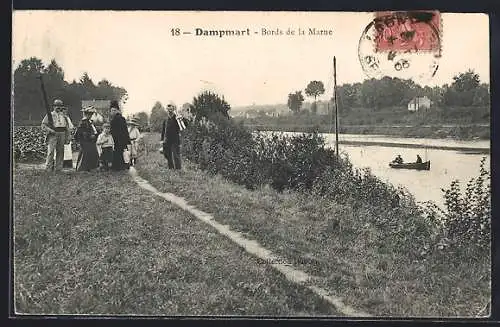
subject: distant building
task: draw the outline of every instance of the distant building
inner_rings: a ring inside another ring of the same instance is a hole
[[[408,104],[408,110],[411,111],[415,111],[415,112],[421,109],[428,109],[431,107],[432,101],[426,96],[422,96],[424,97],[416,97],[411,100]]]

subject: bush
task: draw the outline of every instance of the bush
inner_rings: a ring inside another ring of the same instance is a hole
[[[38,126],[15,126],[13,133],[13,149],[16,162],[39,162],[44,160],[46,156],[46,145],[45,141],[46,133]]]
[[[450,248],[454,250],[459,250],[463,252],[474,251],[480,251],[484,253],[489,251],[491,239],[490,234],[491,227],[490,223],[491,217],[491,188],[490,181],[491,177],[490,172],[486,170],[485,165],[486,158],[482,158],[480,166],[480,175],[476,178],[472,178],[467,184],[463,193],[461,192],[459,180],[453,181],[448,189],[442,189],[445,200],[445,208],[444,210],[431,203],[427,203],[426,214],[440,227],[439,248],[441,249]]]
[[[224,117],[220,117],[195,121],[189,125],[184,134],[184,155],[190,160],[199,164],[200,168],[214,174],[219,174],[234,182],[245,186],[251,190],[268,184],[280,193],[286,189],[303,192],[310,192],[322,196],[327,196],[343,204],[350,199],[368,203],[382,210],[398,207],[406,200],[407,207],[416,206],[411,196],[405,191],[383,182],[367,170],[353,169],[348,157],[336,156],[333,150],[326,147],[324,138],[315,132],[293,136],[286,136],[274,133],[267,135],[259,133],[252,135],[244,126]]]
[[[484,168],[484,159],[481,165],[481,176],[470,181],[463,197],[459,193],[458,182],[454,182],[449,190],[444,191],[447,209],[442,211],[434,203],[421,207],[416,203],[414,197],[403,188],[397,188],[373,175],[369,169],[362,170],[354,168],[346,155],[337,157],[332,149],[326,148],[324,138],[316,133],[287,136],[276,133],[267,134],[259,133],[252,134],[241,124],[220,116],[199,120],[189,124],[184,134],[184,155],[190,160],[199,164],[200,168],[214,174],[220,174],[229,180],[251,189],[269,185],[279,192],[290,190],[307,193],[352,207],[363,215],[364,221],[378,229],[383,238],[384,245],[395,251],[402,251],[408,254],[408,259],[419,259],[435,250],[460,248],[467,249],[471,242],[479,249],[487,249],[489,245],[490,193],[485,184],[489,173]]]

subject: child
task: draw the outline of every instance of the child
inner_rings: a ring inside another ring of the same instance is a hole
[[[137,163],[136,162],[138,155],[138,143],[141,136],[138,126],[139,124],[137,119],[136,118],[132,118],[128,123],[129,127],[128,126],[129,136],[131,141],[130,152],[130,165],[133,166]]]
[[[98,136],[96,144],[98,148],[100,155],[100,168],[108,171],[113,160],[114,141],[112,136],[110,133],[110,123],[103,123],[103,129],[102,133]]]

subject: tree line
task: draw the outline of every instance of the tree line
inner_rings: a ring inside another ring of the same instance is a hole
[[[411,80],[387,77],[379,79],[374,78],[365,80],[361,83],[346,83],[337,87],[337,101],[339,110],[348,110],[352,108],[369,108],[375,111],[383,108],[405,106],[414,98],[426,96],[432,101],[433,105],[441,108],[452,107],[481,107],[490,105],[490,97],[489,84],[480,82],[479,75],[470,69],[454,76],[452,83],[434,87],[422,86]],[[316,112],[316,98],[325,92],[323,83],[319,81],[310,81],[305,90],[305,94],[315,98],[311,110],[312,114]],[[304,98],[301,90],[289,93],[287,103],[290,110],[296,114],[301,111]]]
[[[224,96],[220,97],[215,93],[208,91],[204,91],[193,98],[192,103],[185,103],[182,105],[182,109],[188,111],[186,112],[188,114],[196,120],[212,117],[216,115],[229,119],[230,117],[229,113],[231,109],[230,105],[225,101]],[[163,122],[167,117],[167,112],[161,101],[156,101],[152,108],[149,120],[151,131],[161,131]]]
[[[78,81],[74,80],[70,82],[66,81],[63,68],[54,59],[46,66],[39,58],[33,57],[21,61],[14,71],[13,82],[14,96],[13,94],[14,121],[17,123],[39,123],[45,114],[45,110],[40,83],[38,76],[42,76],[48,99],[50,105],[55,98],[61,99],[68,108],[69,115],[73,119],[79,119],[81,116],[81,100],[116,100],[120,102],[125,103],[128,97],[127,92],[123,87],[113,85],[108,79],[103,79],[95,84],[86,71]]]

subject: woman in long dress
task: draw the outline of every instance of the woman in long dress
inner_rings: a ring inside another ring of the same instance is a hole
[[[112,169],[117,171],[121,170],[125,170],[129,168],[129,165],[124,162],[123,154],[127,147],[131,144],[126,122],[125,118],[121,114],[121,112],[117,101],[112,101],[110,108],[111,118],[110,125],[111,129],[110,130],[115,144],[113,156]]]
[[[128,123],[129,127],[128,126],[129,137],[131,142],[130,151],[130,165],[132,166],[136,164],[136,160],[138,156],[138,143],[141,136],[138,127],[138,122],[136,118],[132,118]]]
[[[97,131],[90,118],[92,117],[94,110],[91,106],[83,109],[84,116],[77,129],[75,136],[76,141],[80,143],[80,150],[77,161],[76,170],[79,171],[90,171],[98,167],[98,161],[99,157],[96,144],[97,136]]]

